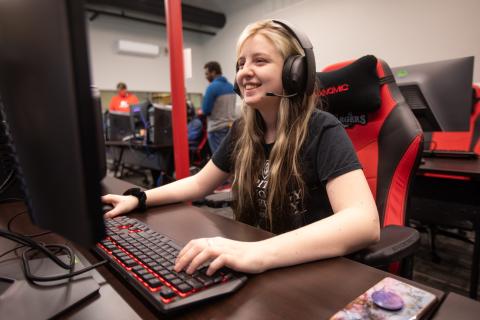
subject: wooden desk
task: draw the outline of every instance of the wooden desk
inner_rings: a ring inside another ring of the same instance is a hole
[[[445,174],[458,175],[470,177],[477,180],[480,180],[480,158],[474,159],[443,158],[438,158],[432,157],[430,158],[422,158],[422,161],[418,169],[418,173],[430,173]]]
[[[171,317],[183,319],[326,319],[373,285],[389,274],[344,258],[335,258],[281,269],[271,270],[259,275],[250,276],[245,286],[233,294],[191,308]],[[130,214],[132,216],[148,223],[153,229],[168,235],[180,244],[184,244],[192,238],[216,236],[223,236],[238,240],[253,241],[269,238],[272,234],[186,204],[177,204],[149,209],[145,214]],[[156,314],[147,306],[118,278],[106,267],[100,267],[98,270],[108,283],[142,319],[164,318],[164,316]],[[103,319],[112,319],[122,312],[111,309],[112,300],[101,293],[99,303],[95,306]],[[108,178],[104,181],[105,191],[118,194],[133,185],[113,178]],[[72,313],[75,319],[91,319],[92,309],[87,312],[79,306]],[[434,293],[441,301],[443,292],[403,279],[405,281]],[[91,263],[99,260],[96,255],[85,249],[79,249]],[[121,302],[115,301],[119,310],[124,306]]]
[[[478,319],[480,312],[480,302],[462,296],[455,293],[449,293],[448,295],[434,316],[432,320],[465,320]]]

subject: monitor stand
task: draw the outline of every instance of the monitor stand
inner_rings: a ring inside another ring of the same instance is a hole
[[[93,295],[97,294],[100,287],[89,272],[77,276],[72,279],[48,282],[38,284],[34,284],[28,281],[24,276],[22,263],[20,258],[15,257],[0,262],[0,308],[3,319],[44,319],[51,318],[58,315],[62,312]],[[39,258],[30,261],[30,268],[32,273],[39,276],[52,276],[66,273],[66,270],[58,266],[48,258]],[[77,257],[76,261],[75,270],[79,270],[85,267]],[[62,260],[67,261],[63,255]]]

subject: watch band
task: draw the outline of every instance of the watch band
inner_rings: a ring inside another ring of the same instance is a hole
[[[146,211],[147,207],[146,206],[146,193],[140,190],[142,189],[139,188],[130,188],[123,193],[123,195],[131,195],[137,198],[138,200],[138,204],[136,208],[138,211],[142,212]]]

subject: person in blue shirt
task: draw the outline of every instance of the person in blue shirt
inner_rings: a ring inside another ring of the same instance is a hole
[[[204,64],[205,76],[210,83],[206,90],[203,98],[202,109],[203,114],[207,117],[207,126],[208,140],[212,155],[217,150],[224,137],[225,137],[235,118],[235,103],[236,95],[233,90],[233,85],[223,76],[220,64],[214,60]]]

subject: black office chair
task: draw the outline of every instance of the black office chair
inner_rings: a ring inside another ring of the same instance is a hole
[[[410,187],[420,160],[423,143],[423,134],[420,126],[398,89],[390,69],[386,63],[370,55],[357,60],[338,63],[325,68],[323,72],[317,74],[321,85],[318,95],[322,98],[327,110],[336,115],[345,126],[347,132],[353,143],[372,192],[376,200],[382,226],[380,240],[377,244],[349,256],[358,261],[411,278],[413,267],[413,254],[419,246],[420,235],[417,230],[405,226],[407,205]]]

